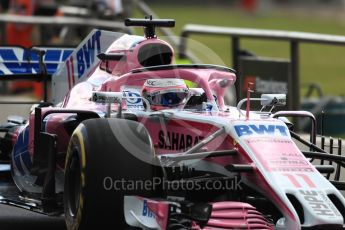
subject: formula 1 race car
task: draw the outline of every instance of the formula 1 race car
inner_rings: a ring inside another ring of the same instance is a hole
[[[7,47],[0,49],[2,60],[0,79],[30,79],[47,81],[51,72],[52,103],[44,102],[33,106],[28,120],[13,118],[0,127],[5,134],[1,138],[0,147],[3,171],[6,164],[10,165],[12,182],[7,182],[7,186],[15,184],[16,189],[0,189],[0,203],[12,205],[53,216],[64,215],[68,230],[101,229],[295,229],[344,229],[345,211],[345,199],[340,190],[345,190],[345,182],[339,181],[341,168],[345,167],[345,156],[330,154],[315,144],[316,135],[315,118],[311,113],[302,111],[284,111],[272,112],[274,108],[286,104],[286,96],[282,94],[265,94],[258,98],[250,98],[250,88],[247,97],[239,102],[237,107],[226,105],[224,96],[236,79],[235,71],[226,67],[202,64],[180,65],[173,64],[174,50],[169,44],[157,38],[154,27],[171,27],[175,24],[174,20],[147,19],[126,19],[126,26],[144,26],[145,37],[105,31],[95,30],[74,50],[53,48],[38,48],[39,59],[34,52]],[[311,140],[306,141],[293,131],[294,126],[286,117],[307,117],[312,121]],[[250,111],[250,104],[252,100],[261,101],[262,111]],[[31,58],[31,62],[25,62],[24,53]],[[335,172],[334,180],[325,176]],[[246,109],[241,108],[246,103]]]

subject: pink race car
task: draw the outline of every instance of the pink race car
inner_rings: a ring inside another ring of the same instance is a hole
[[[0,191],[0,202],[25,208],[50,215],[64,215],[68,230],[103,229],[309,229],[344,229],[345,211],[345,198],[339,190],[344,189],[344,182],[327,180],[324,175],[336,171],[339,175],[340,168],[345,166],[345,156],[328,154],[315,145],[316,129],[314,116],[308,112],[298,111],[272,112],[275,107],[285,104],[286,96],[282,94],[265,94],[260,98],[250,98],[250,89],[247,98],[240,101],[236,107],[226,105],[225,95],[236,80],[235,71],[226,67],[210,65],[174,65],[174,49],[166,42],[158,39],[155,33],[155,26],[172,27],[176,23],[172,20],[155,20],[149,19],[128,19],[124,22],[129,26],[144,26],[145,37],[105,31],[95,30],[73,51],[62,49],[45,49],[46,55],[39,60],[39,65],[25,67],[30,72],[52,73],[52,104],[43,103],[33,107],[28,121],[12,119],[0,128],[7,133],[1,138],[0,157],[11,165],[11,175],[18,191],[10,194]],[[292,131],[293,126],[286,117],[292,116],[309,117],[312,121],[311,142],[305,141]],[[11,53],[17,58],[20,51],[0,49],[3,60],[1,72],[8,77],[13,71],[13,63],[5,62]],[[263,109],[259,111],[250,111],[250,102],[254,100],[260,101]],[[310,162],[316,158],[331,161],[337,165],[317,165]],[[292,137],[308,147],[308,151],[299,150]],[[242,111],[244,102],[248,106]],[[61,62],[58,67],[53,61]]]

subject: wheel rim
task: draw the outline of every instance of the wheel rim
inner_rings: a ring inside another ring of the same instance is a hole
[[[67,192],[68,198],[68,208],[69,214],[74,218],[77,214],[80,201],[81,189],[81,170],[78,152],[75,150],[72,155],[72,156],[68,170],[67,183],[68,188],[64,190]]]

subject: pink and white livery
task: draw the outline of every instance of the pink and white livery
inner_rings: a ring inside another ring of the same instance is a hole
[[[285,94],[266,94],[259,98],[247,98],[240,101],[237,107],[227,105],[225,96],[236,81],[235,71],[226,67],[210,65],[173,65],[174,56],[173,47],[156,37],[154,28],[158,26],[174,27],[174,20],[154,20],[150,19],[126,19],[127,26],[144,26],[145,37],[95,30],[60,64],[52,77],[52,105],[43,104],[34,107],[27,122],[11,121],[1,128],[7,132],[1,140],[1,155],[3,159],[9,159],[13,180],[18,189],[16,195],[0,194],[0,202],[27,208],[31,210],[52,215],[64,214],[68,230],[103,229],[273,229],[344,229],[345,209],[345,199],[339,189],[344,189],[344,182],[334,182],[323,176],[345,166],[345,156],[328,154],[315,145],[315,126],[311,134],[311,142],[304,141],[292,130],[293,126],[285,117],[297,116],[310,117],[314,124],[315,119],[311,113],[301,111],[271,112],[275,107],[285,104]],[[263,107],[271,108],[268,112],[243,110],[241,105],[254,100],[260,101]],[[315,158],[332,161],[334,165],[317,165]],[[307,146],[303,152],[295,143],[297,139]]]

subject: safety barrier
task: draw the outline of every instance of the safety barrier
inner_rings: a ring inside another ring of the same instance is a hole
[[[240,44],[240,39],[243,38],[257,39],[276,40],[289,42],[290,46],[290,62],[291,60],[290,70],[291,74],[288,83],[288,94],[291,98],[288,102],[288,108],[291,110],[300,110],[300,94],[299,90],[293,90],[300,88],[299,71],[299,47],[300,43],[310,43],[345,46],[345,36],[328,35],[315,33],[296,32],[288,31],[254,29],[250,29],[226,27],[211,26],[191,24],[187,24],[183,29],[179,49],[180,57],[188,57],[187,52],[188,37],[192,35],[207,35],[224,36],[231,39],[231,43],[233,66],[235,70],[239,70]],[[240,81],[236,81],[236,92],[237,100],[241,99],[240,86]]]

